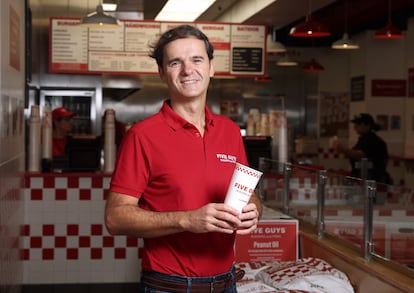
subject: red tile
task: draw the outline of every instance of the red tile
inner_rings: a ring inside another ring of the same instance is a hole
[[[138,239],[136,238],[131,237],[127,237],[126,242],[126,246],[129,247],[137,247],[138,245]]]
[[[379,216],[392,216],[392,210],[380,210],[379,212]]]
[[[54,225],[50,224],[46,225],[47,224],[43,225],[42,230],[42,235],[45,236],[53,236],[54,234]]]
[[[41,248],[42,246],[42,238],[37,236],[33,236],[35,237],[30,237],[30,248]]]
[[[102,249],[100,248],[92,248],[91,251],[91,259],[102,259]]]
[[[103,186],[103,178],[101,177],[93,177],[92,180],[92,188],[102,188]]]
[[[108,197],[109,193],[109,189],[104,189],[103,194],[103,200],[105,200],[106,201]]]
[[[124,248],[115,248],[114,254],[115,259],[125,259],[126,257],[126,249]]]
[[[66,255],[67,259],[78,259],[78,249],[76,248],[68,248],[66,252],[67,252]]]
[[[58,236],[56,237],[55,238],[55,244],[54,244],[56,248],[65,248],[67,243],[67,239],[66,236]]]
[[[29,260],[30,258],[30,250],[28,249],[24,249],[20,250],[20,259],[23,260]]]
[[[42,189],[32,189],[31,192],[31,200],[42,200],[43,198],[43,193]]]
[[[65,189],[56,189],[55,194],[55,200],[67,200],[67,190]]]
[[[89,189],[80,189],[79,192],[79,199],[82,200],[91,200],[91,190]]]
[[[30,234],[30,225],[29,225],[25,224],[27,225],[22,225],[21,227],[21,231],[20,235],[23,236],[29,236]]]
[[[103,228],[102,224],[92,224],[91,227],[91,235],[103,235]]]
[[[54,258],[54,249],[49,248],[47,249],[43,249],[42,252],[42,260],[53,260]]]
[[[70,236],[77,236],[79,233],[79,225],[75,224],[68,224],[67,227],[67,235]]]
[[[30,181],[31,183],[30,177],[25,177],[24,180],[24,187],[26,188],[30,188]]]
[[[103,247],[114,247],[114,237],[110,236],[104,236],[103,239]]]
[[[69,178],[68,176],[68,188],[78,188],[79,186],[79,177],[74,177],[70,176]]]
[[[43,188],[54,188],[55,186],[55,177],[49,176],[51,177],[47,176],[44,176],[43,179]]]
[[[90,237],[91,236],[80,236],[79,239],[79,247],[90,247],[90,242],[91,244]]]

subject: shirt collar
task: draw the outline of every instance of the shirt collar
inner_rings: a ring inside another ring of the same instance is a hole
[[[170,100],[165,100],[162,107],[160,111],[166,121],[172,129],[177,130],[184,127],[189,124],[189,122],[180,116],[172,109],[171,105]],[[207,130],[210,126],[214,126],[214,124],[213,115],[208,106],[205,106],[205,112],[206,128]]]

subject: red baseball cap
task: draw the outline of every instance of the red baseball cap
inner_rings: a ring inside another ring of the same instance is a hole
[[[67,111],[64,107],[60,107],[55,109],[52,111],[52,119],[54,120],[58,120],[64,118],[71,118],[75,116],[77,114],[74,112]]]

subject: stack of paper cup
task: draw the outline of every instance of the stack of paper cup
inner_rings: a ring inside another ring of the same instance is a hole
[[[105,122],[104,129],[105,133],[104,146],[104,172],[112,172],[114,169],[116,155],[115,132],[115,111],[112,109],[107,109],[105,112]]]
[[[29,147],[28,151],[29,155],[28,164],[28,172],[38,172],[40,171],[41,141],[41,126],[40,113],[40,109],[38,105],[31,105],[31,113],[29,123]]]
[[[237,210],[241,213],[244,206],[249,202],[250,198],[256,187],[263,173],[242,164],[236,162],[236,164],[229,187],[226,196],[225,200],[225,204],[229,205]]]

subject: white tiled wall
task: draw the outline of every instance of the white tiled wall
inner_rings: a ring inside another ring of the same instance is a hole
[[[25,75],[24,50],[25,46],[24,39],[25,16],[24,9],[24,0],[5,0],[0,2],[0,54],[1,58],[0,83],[0,287],[0,291],[8,293],[20,292],[23,275],[23,267],[20,257],[20,230],[24,220],[23,199],[24,145],[24,89]]]

